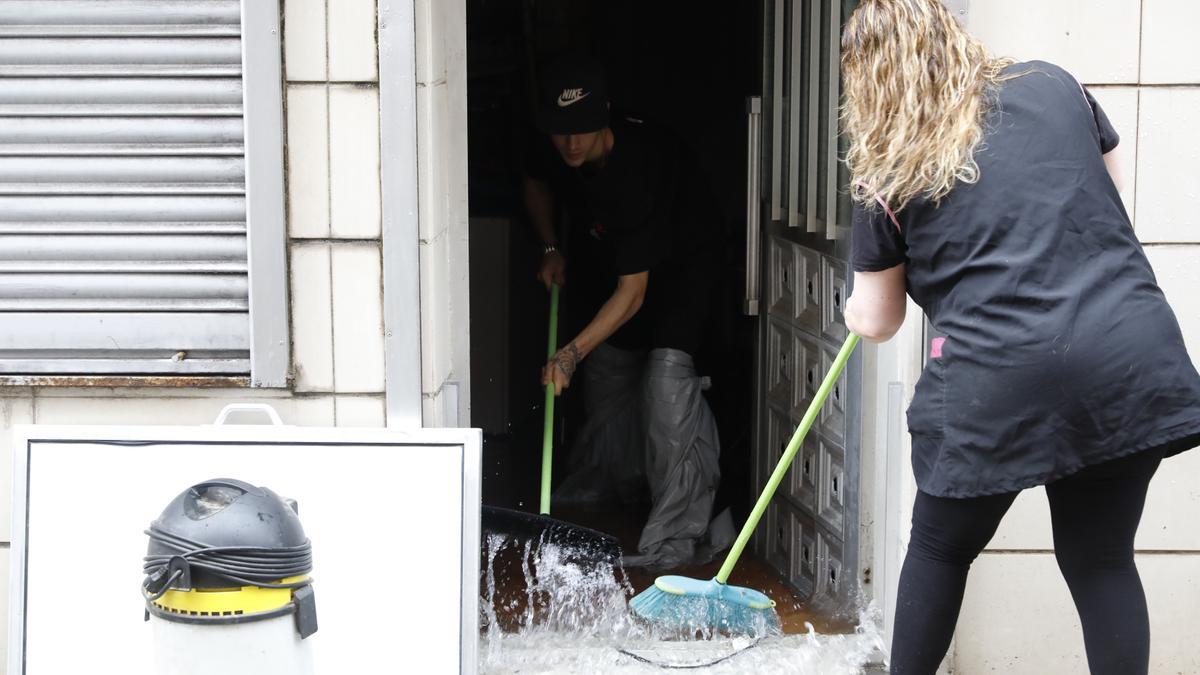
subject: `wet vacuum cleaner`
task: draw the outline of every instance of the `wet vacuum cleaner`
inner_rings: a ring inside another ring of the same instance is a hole
[[[500,507],[483,506],[481,517],[481,530],[484,538],[491,534],[501,534],[524,540],[530,540],[540,545],[550,544],[558,547],[572,559],[584,562],[599,562],[617,565],[623,555],[617,538],[595,530],[549,517],[555,397],[554,386],[551,382],[545,389],[543,436],[543,452],[541,474],[539,515]],[[551,360],[557,350],[557,336],[559,288],[555,283],[551,288],[548,338],[547,361]]]
[[[851,332],[812,401],[716,577],[707,581],[678,576],[660,576],[652,586],[632,599],[629,607],[643,620],[684,635],[710,635],[714,632],[734,634],[761,635],[779,632],[780,623],[774,601],[760,591],[726,584],[732,571],[835,383],[842,372],[860,338]]]

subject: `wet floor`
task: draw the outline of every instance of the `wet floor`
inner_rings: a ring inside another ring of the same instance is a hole
[[[777,603],[777,608],[784,634],[799,634],[807,632],[806,624],[811,624],[822,634],[853,633],[858,617],[838,617],[808,606],[780,576],[777,572],[747,549],[739,561],[730,578],[729,584],[761,590]],[[581,509],[558,509],[556,516],[569,522],[593,528],[617,536],[625,552],[635,552],[644,517],[640,510],[598,512]],[[673,569],[652,571],[634,568],[625,571],[633,588],[638,592],[652,585],[656,577],[667,574],[679,575],[700,579],[710,579],[714,577],[724,561],[723,553],[714,560],[704,565],[688,566]]]
[[[740,673],[764,667],[774,673],[801,673],[825,675],[859,675],[878,659],[882,645],[877,619],[868,612],[852,619],[833,617],[808,607],[768,565],[746,553],[729,583],[759,589],[776,601],[784,634],[746,638],[715,634],[682,641],[678,635],[665,635],[633,618],[627,607],[629,597],[651,585],[658,574],[671,573],[706,579],[714,576],[722,561],[667,571],[624,570],[609,564],[576,561],[568,551],[493,534],[484,542],[481,581],[481,673],[564,673],[661,672],[662,668],[700,668],[701,672]],[[640,515],[629,512],[592,513],[559,509],[555,517],[618,535],[626,551],[635,551]]]

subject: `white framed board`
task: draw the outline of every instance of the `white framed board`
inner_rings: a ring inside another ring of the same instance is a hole
[[[461,429],[342,429],[239,425],[235,426],[17,426],[14,431],[8,674],[43,675],[77,672],[153,673],[153,646],[140,589],[147,528],[174,497],[196,483],[215,478],[237,478],[296,500],[302,525],[313,546],[313,576],[319,629],[311,638],[315,673],[475,673],[477,663],[480,476],[480,431]]]

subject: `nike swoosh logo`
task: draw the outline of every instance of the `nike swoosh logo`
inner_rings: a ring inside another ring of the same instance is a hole
[[[589,96],[591,92],[587,92],[580,95],[574,96],[570,98],[564,98],[564,95],[560,95],[557,100],[557,105],[560,107],[567,107],[576,103],[584,99]]]

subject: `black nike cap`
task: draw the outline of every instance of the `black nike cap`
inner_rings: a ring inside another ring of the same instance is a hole
[[[603,72],[597,64],[591,61],[564,58],[547,63],[541,70],[538,103],[538,126],[544,132],[550,134],[575,134],[599,131],[609,124],[608,99]]]

